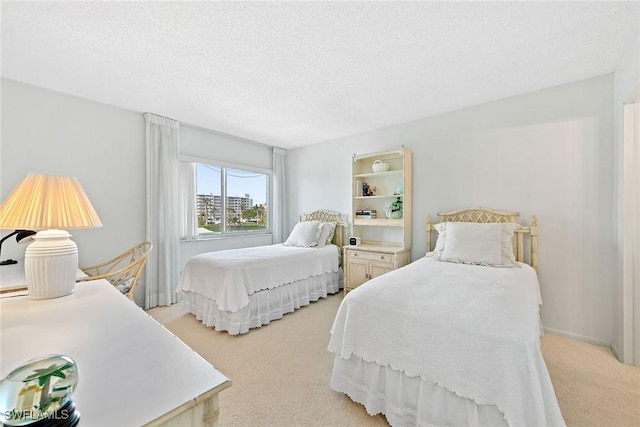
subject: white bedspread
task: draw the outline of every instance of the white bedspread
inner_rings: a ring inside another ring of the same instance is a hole
[[[344,359],[354,356],[403,372],[410,377],[419,376],[480,404],[495,404],[502,412],[510,426],[559,426],[564,424],[540,349],[539,306],[539,287],[535,271],[523,263],[520,268],[497,268],[449,263],[423,258],[413,263],[372,280],[350,292],[341,303],[332,328],[329,350]]]
[[[264,289],[270,289],[309,277],[338,271],[338,248],[334,245],[329,245],[319,248],[288,247],[281,244],[219,251],[201,254],[190,259],[181,275],[178,286],[178,292],[195,292],[214,300],[220,310],[235,312],[249,304],[249,295]]]

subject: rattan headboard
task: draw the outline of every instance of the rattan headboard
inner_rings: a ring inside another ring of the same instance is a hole
[[[326,222],[336,222],[336,229],[332,243],[339,247],[340,251],[343,245],[344,237],[344,231],[346,227],[346,221],[341,213],[320,209],[315,211],[300,214],[300,221],[310,221],[314,220]]]
[[[437,213],[441,222],[463,222],[486,223],[515,223],[519,213],[515,212],[501,211],[480,207],[472,207],[466,209],[454,211]],[[533,216],[529,226],[521,226],[514,232],[513,245],[514,252],[517,261],[527,263],[537,270],[537,218]],[[429,216],[427,219],[427,252],[432,251],[432,231],[435,231],[434,224]],[[525,245],[524,243],[525,235],[529,235],[530,239],[529,246],[530,250],[529,259],[525,260],[524,251]]]

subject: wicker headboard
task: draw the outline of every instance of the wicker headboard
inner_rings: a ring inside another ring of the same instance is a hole
[[[437,213],[441,222],[462,222],[485,223],[515,223],[519,213],[515,212],[500,211],[481,207],[472,207],[466,209],[454,211]],[[514,253],[518,262],[526,262],[537,270],[537,218],[533,216],[529,226],[521,226],[514,232],[513,245]],[[434,224],[429,216],[427,219],[427,252],[432,251],[432,231],[435,231]],[[530,235],[530,248],[529,261],[525,261],[524,246],[524,241],[525,235]]]
[[[332,243],[339,247],[340,251],[343,245],[345,228],[346,228],[346,221],[341,213],[320,209],[310,212],[300,214],[300,221],[310,221],[314,220],[326,222],[336,222],[336,229]]]

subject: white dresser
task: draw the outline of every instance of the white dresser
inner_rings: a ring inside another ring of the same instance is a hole
[[[0,301],[0,375],[3,379],[9,372],[30,359],[47,354],[62,354],[70,357],[77,363],[79,380],[73,399],[80,416],[79,426],[140,426],[144,425],[183,426],[216,426],[218,422],[218,393],[231,385],[230,380],[123,295],[104,279],[76,284],[74,294],[49,300],[29,300],[27,296],[4,296]]]

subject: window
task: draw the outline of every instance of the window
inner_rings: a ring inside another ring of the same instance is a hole
[[[203,163],[196,163],[196,198],[199,236],[263,232],[269,231],[269,214],[268,210],[269,192],[269,175],[265,173]]]

